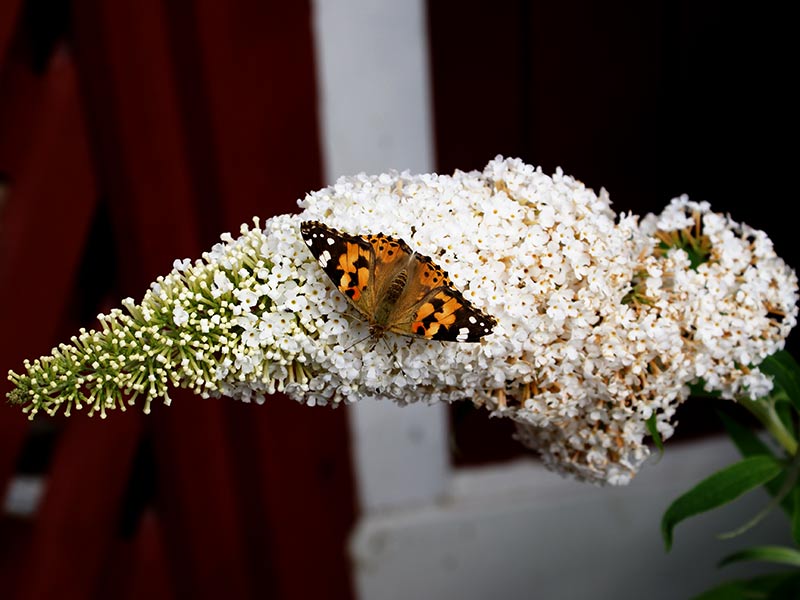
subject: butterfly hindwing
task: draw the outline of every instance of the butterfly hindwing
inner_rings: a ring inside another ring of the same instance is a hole
[[[412,280],[407,287],[409,291],[408,300],[412,300],[413,304],[407,308],[402,307],[403,299],[398,302],[397,315],[409,315],[410,317],[401,317],[396,327],[391,327],[392,331],[443,341],[475,342],[491,332],[496,322],[493,317],[487,315],[475,307],[457,290],[453,286],[447,274],[427,257],[420,255]]]

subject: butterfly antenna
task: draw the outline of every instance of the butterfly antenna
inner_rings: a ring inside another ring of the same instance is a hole
[[[348,320],[352,323],[352,322],[356,322],[360,320],[359,318],[354,315],[353,315],[346,311],[341,311],[343,312],[338,312],[339,315]]]
[[[371,333],[367,335],[358,339],[346,347],[344,349],[345,352],[349,350],[359,344],[365,341],[371,337]],[[374,346],[373,344],[373,348],[374,350]]]

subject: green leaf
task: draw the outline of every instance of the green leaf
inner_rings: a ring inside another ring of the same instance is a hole
[[[792,508],[791,513],[791,530],[793,541],[800,546],[800,488],[796,487],[792,491],[789,498],[791,501]]]
[[[772,451],[753,430],[745,425],[723,410],[718,410],[717,413],[731,439],[743,457],[762,455],[774,456]],[[771,496],[776,496],[781,489],[784,478],[784,474],[766,483],[765,487]],[[781,507],[788,515],[792,515],[794,510],[791,498],[786,498],[781,501]]]
[[[775,407],[775,411],[779,420],[780,420],[784,427],[792,437],[795,437],[796,432],[795,431],[794,418],[795,412],[794,407],[787,402],[776,402]]]
[[[749,580],[741,580],[724,583],[696,596],[691,600],[752,600],[756,599],[783,600],[796,600],[800,595],[800,576],[794,572],[781,572],[772,574],[755,577]]]
[[[759,369],[764,373],[772,376],[775,387],[783,391],[796,410],[800,411],[800,366],[788,352],[784,351],[780,351],[768,357],[759,365]]]
[[[732,531],[718,536],[722,539],[729,539],[739,535],[747,531],[755,526],[765,518],[772,510],[776,505],[782,505],[790,514],[793,507],[792,493],[797,486],[798,476],[800,473],[800,454],[793,458],[791,463],[783,468],[779,476],[764,484],[767,487],[780,485],[780,487],[773,493],[773,499],[758,514],[743,525]]]
[[[735,562],[750,561],[768,562],[800,567],[800,551],[790,547],[768,545],[749,548],[739,551],[729,555],[721,560],[718,566],[724,566]]]
[[[768,598],[768,592],[759,593],[761,590],[748,581],[731,581],[726,582],[693,597],[692,600],[751,600],[761,598],[765,599]]]
[[[664,448],[663,441],[657,427],[656,415],[654,414],[649,418],[647,419],[646,424],[647,429],[652,438],[654,443],[659,451],[660,456],[664,454]]]
[[[690,517],[723,505],[729,503],[743,494],[762,485],[779,475],[783,468],[780,462],[771,456],[759,455],[746,458],[713,474],[699,483],[693,488],[675,500],[667,509],[662,517],[661,530],[667,552],[671,548],[674,528],[678,523]]]

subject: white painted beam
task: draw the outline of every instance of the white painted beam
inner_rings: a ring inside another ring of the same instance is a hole
[[[328,184],[340,176],[364,172],[375,174],[395,169],[420,173],[433,171],[433,143],[425,7],[423,0],[376,1],[372,0],[314,0],[314,24],[324,167]],[[406,504],[432,502],[443,493],[449,473],[446,407],[418,405],[401,408],[392,403],[361,403],[349,409],[354,452],[354,464],[361,508],[366,514]]]

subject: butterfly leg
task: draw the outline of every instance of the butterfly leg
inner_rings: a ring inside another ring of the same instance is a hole
[[[380,338],[383,339],[385,344],[395,363],[395,365],[400,372],[404,372],[402,366],[395,352],[396,351],[396,347],[393,348],[385,337]],[[409,339],[409,346],[411,341],[414,341]]]

